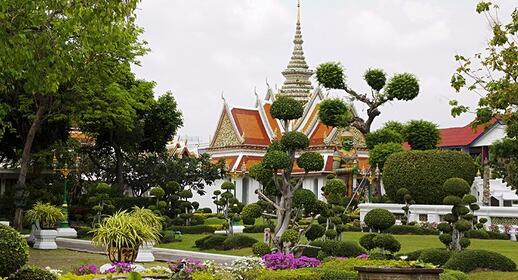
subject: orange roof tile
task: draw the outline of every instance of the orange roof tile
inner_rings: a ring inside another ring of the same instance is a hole
[[[237,108],[233,108],[231,111],[237,127],[241,135],[245,134],[244,135],[245,140],[244,142],[245,144],[266,145],[270,145],[270,140],[267,133],[258,111],[256,110]]]
[[[277,121],[272,117],[270,112],[271,104],[267,103],[265,103],[263,108],[264,108],[268,121],[269,124],[272,130],[276,134],[276,138],[279,139],[282,137],[282,132],[281,132],[279,127]]]
[[[323,145],[324,143],[324,139],[328,136],[329,136],[333,128],[325,125],[320,122],[317,125],[317,127],[311,135],[310,138],[310,145]]]

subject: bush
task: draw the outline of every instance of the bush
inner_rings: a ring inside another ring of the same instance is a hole
[[[14,273],[10,275],[7,279],[10,280],[57,280],[56,276],[50,272],[44,269],[38,268],[40,267],[30,266],[25,266],[20,269]]]
[[[317,273],[319,277],[318,280],[356,280],[357,278],[357,273],[352,271],[344,271],[336,269],[320,268],[316,268],[318,269],[314,269]]]
[[[371,228],[375,230],[383,230],[389,228],[395,224],[395,216],[389,211],[385,209],[378,208],[370,210],[365,216],[364,221],[370,228]]]
[[[285,270],[265,270],[260,273],[256,279],[257,280],[318,280],[319,278],[318,274],[316,270],[305,268],[307,269]]]
[[[418,235],[438,235],[440,231],[431,228],[427,228],[418,226],[404,225],[394,225],[389,228],[382,231],[382,232],[387,233],[399,235],[407,234]]]
[[[207,225],[196,225],[192,226],[173,226],[168,228],[168,230],[175,231],[179,231],[183,234],[201,234],[206,233],[213,234],[215,230],[215,228],[211,226]]]
[[[124,197],[114,197],[113,200],[114,211],[123,210],[130,210],[134,207],[136,206],[141,208],[145,208],[149,205],[154,203],[154,198],[146,197],[128,197],[122,196]]]
[[[263,233],[266,228],[268,228],[273,229],[275,226],[271,224],[270,225],[266,224],[260,224],[262,225],[245,226],[243,230],[243,233]]]
[[[262,257],[262,256],[271,252],[271,248],[266,244],[262,242],[258,242],[252,245],[252,252],[257,256]]]
[[[162,231],[161,234],[160,243],[170,243],[175,241],[175,232],[171,231]]]
[[[325,227],[319,224],[313,224],[305,234],[306,238],[311,241],[312,241],[323,236],[325,232]]]
[[[460,271],[452,270],[448,270],[440,274],[440,280],[469,280],[469,276],[466,274]]]
[[[484,269],[500,271],[514,271],[516,268],[516,263],[511,259],[496,252],[489,251],[483,250],[465,250],[452,255],[450,259],[445,263],[444,268],[455,270],[459,270],[465,272],[470,272],[479,269]]]
[[[28,261],[29,249],[28,245],[26,241],[21,234],[11,227],[0,224],[0,277],[6,277],[10,274],[14,272],[21,267]]]
[[[303,108],[302,104],[293,98],[285,95],[277,95],[275,100],[272,104],[270,109],[270,113],[274,118],[282,120],[289,120],[296,119],[300,118],[303,114]]]
[[[258,240],[246,235],[235,235],[227,238],[223,243],[223,247],[225,250],[236,249],[250,247],[254,244],[258,242]]]
[[[322,264],[320,268],[325,269],[331,269],[343,271],[355,271],[353,267],[362,266],[369,266],[392,267],[409,267],[408,262],[395,260],[376,260],[353,258],[346,259],[332,259],[327,261]]]
[[[281,242],[285,243],[291,242],[289,243],[296,244],[299,240],[299,234],[296,230],[292,229],[287,229],[282,235],[280,241],[281,239]]]
[[[77,232],[77,238],[84,238],[91,237],[93,236],[92,232],[91,234],[92,228],[87,226],[80,226],[76,228],[75,228]]]
[[[410,261],[414,261],[418,260],[421,254],[424,249],[419,249],[421,250],[418,250],[406,253],[407,254],[400,254],[397,256],[407,256],[407,258],[406,260]]]
[[[223,245],[227,238],[228,237],[224,235],[214,234],[213,235],[209,235],[195,241],[195,247],[205,250],[208,249],[223,249],[225,245]]]
[[[465,232],[465,236],[469,238],[484,239],[489,239],[489,235],[487,231],[483,230],[474,230],[472,229]]]
[[[302,254],[304,256],[316,258],[318,257],[318,254],[321,249],[308,247],[304,247]],[[308,244],[315,247],[322,247],[324,241],[320,240],[316,240],[311,242]]]
[[[477,172],[476,166],[469,154],[463,152],[439,150],[431,150],[427,151],[408,151],[391,154],[384,165],[383,176],[384,187],[390,199],[397,202],[397,190],[401,188],[408,189],[413,199],[419,204],[442,204],[442,199],[447,195],[441,187],[447,179],[456,177],[464,179],[471,185]],[[450,167],[455,165],[455,169]]]
[[[371,250],[375,248],[376,248],[376,246],[373,240],[377,235],[378,234],[371,233],[370,234],[366,234],[361,237],[359,241],[359,244],[364,248],[370,251]]]
[[[487,231],[488,235],[489,235],[489,239],[493,239],[508,240],[510,239],[510,236],[508,234],[500,232]]]
[[[435,265],[442,266],[446,263],[451,256],[451,253],[445,249],[423,249],[418,259],[426,263],[431,263]]]
[[[390,252],[394,253],[398,252],[401,248],[401,245],[399,241],[395,239],[392,235],[388,234],[378,234],[378,235],[374,237],[372,241],[376,247],[381,248]]]
[[[366,253],[365,249],[360,246],[356,243],[351,241],[343,241],[327,240],[323,241],[321,245],[322,251],[326,256],[343,257],[355,257],[361,254]]]

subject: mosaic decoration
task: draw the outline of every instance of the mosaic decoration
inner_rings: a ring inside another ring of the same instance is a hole
[[[212,147],[220,147],[233,146],[240,145],[241,142],[233,127],[228,114],[224,113],[221,123],[216,133],[213,143]]]

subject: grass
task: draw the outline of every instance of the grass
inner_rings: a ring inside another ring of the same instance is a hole
[[[94,264],[98,267],[109,262],[108,257],[105,255],[81,252],[73,251],[64,249],[50,250],[39,250],[30,248],[28,265],[29,264],[44,268],[48,266],[54,269],[59,269],[65,272],[72,272],[81,265],[86,264]],[[144,267],[149,267],[157,265],[165,266],[165,263],[161,262],[152,262],[144,264]]]

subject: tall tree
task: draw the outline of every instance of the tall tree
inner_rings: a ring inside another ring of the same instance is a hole
[[[146,52],[142,42],[138,38],[142,30],[135,25],[135,13],[138,0],[72,1],[43,0],[39,1],[28,0],[8,1],[0,5],[0,67],[5,70],[0,72],[0,91],[10,92],[16,83],[22,83],[24,106],[28,109],[27,114],[31,119],[31,125],[23,139],[24,144],[20,162],[20,170],[17,187],[17,198],[24,192],[33,143],[36,135],[45,121],[51,116],[67,106],[56,102],[64,95],[73,96],[73,100],[80,100],[83,94],[93,87],[98,80],[110,76],[114,64],[126,62],[134,62],[136,57]],[[23,209],[17,205],[14,223],[16,227],[21,228]]]
[[[450,101],[452,116],[457,116],[463,113],[471,112],[476,114],[476,120],[471,124],[475,126],[488,123],[494,117],[499,117],[507,126],[507,138],[494,145],[494,151],[496,156],[502,159],[500,161],[510,173],[518,174],[518,158],[516,152],[518,145],[518,7],[512,12],[510,22],[502,23],[498,16],[498,6],[490,2],[482,1],[476,5],[476,12],[484,15],[492,30],[492,36],[483,52],[477,53],[471,58],[456,54],[455,58],[459,65],[451,79],[451,86],[458,92],[465,89],[480,96],[478,106],[473,109],[461,104],[455,100]],[[510,179],[516,175],[511,175]]]
[[[417,78],[413,75],[408,73],[396,74],[388,80],[384,71],[380,69],[368,69],[364,75],[364,79],[371,89],[369,93],[362,93],[353,89],[347,84],[346,79],[342,65],[338,63],[323,63],[317,68],[316,73],[318,82],[323,86],[329,89],[337,89],[345,91],[349,98],[362,103],[367,106],[367,118],[352,115],[348,106],[340,106],[336,103],[343,102],[337,99],[333,102],[329,102],[321,104],[320,109],[323,113],[318,115],[326,125],[335,126],[344,126],[351,125],[364,134],[369,133],[374,119],[381,114],[380,107],[389,101],[398,100],[408,101],[416,98],[419,92],[419,84]],[[328,108],[337,108],[334,110],[328,110]]]

